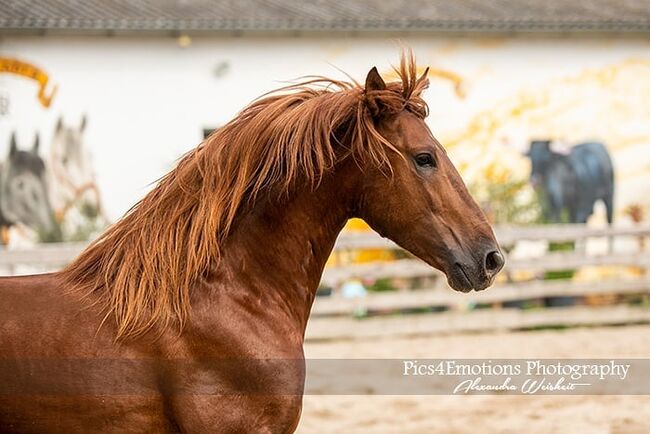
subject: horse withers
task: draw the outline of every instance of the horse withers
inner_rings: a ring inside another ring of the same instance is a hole
[[[378,232],[445,273],[452,288],[462,292],[487,289],[505,262],[492,230],[444,150],[425,124],[427,107],[420,95],[427,85],[426,74],[418,78],[413,56],[403,56],[397,72],[402,80],[386,84],[374,67],[368,74],[365,86],[328,79],[313,80],[286,88],[256,100],[189,154],[141,201],[62,271],[51,274],[0,279],[1,379],[5,393],[0,394],[1,432],[291,432],[298,426],[305,375],[303,345],[305,329],[321,274],[339,233],[349,218],[362,217]]]

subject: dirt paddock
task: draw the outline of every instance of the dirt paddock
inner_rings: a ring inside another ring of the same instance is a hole
[[[308,396],[304,396],[304,408],[298,432],[307,433],[479,433],[650,433],[650,396],[387,396]],[[618,327],[578,328],[574,329],[396,338],[360,341],[308,342],[305,347],[306,357],[311,358],[618,358],[650,358],[650,325]]]

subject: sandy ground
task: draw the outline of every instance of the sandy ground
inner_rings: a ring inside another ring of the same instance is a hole
[[[650,433],[650,396],[338,396],[306,395],[304,399],[303,415],[297,432],[306,433],[484,433]],[[368,341],[342,341],[305,344],[307,358],[650,358],[650,325],[637,326],[612,327],[464,335],[455,335],[384,339]]]

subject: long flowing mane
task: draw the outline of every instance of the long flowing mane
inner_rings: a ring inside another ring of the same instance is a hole
[[[314,187],[326,172],[342,159],[350,157],[380,165],[388,165],[388,153],[396,150],[376,129],[372,109],[381,106],[383,114],[408,110],[423,118],[427,115],[427,107],[420,95],[427,85],[426,73],[418,79],[413,53],[401,55],[400,64],[395,70],[400,80],[388,84],[386,90],[367,92],[359,84],[318,77],[268,93],[245,108],[231,121],[182,158],[176,167],[161,179],[156,187],[61,272],[67,282],[86,295],[95,294],[106,313],[105,320],[114,314],[118,339],[141,335],[159,323],[163,327],[174,324],[182,328],[189,315],[191,286],[211,268],[218,263],[224,242],[236,227],[235,219],[246,208],[252,207],[260,196],[278,192],[287,193],[298,180],[308,182]]]

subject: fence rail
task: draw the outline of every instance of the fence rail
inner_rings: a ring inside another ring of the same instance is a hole
[[[321,297],[313,307],[312,314],[316,316],[352,315],[356,312],[363,311],[384,311],[404,309],[413,309],[429,307],[448,307],[453,309],[464,310],[468,305],[498,303],[552,297],[572,297],[592,295],[619,294],[636,294],[646,292],[650,287],[650,279],[645,279],[620,281],[581,282],[553,281],[533,281],[517,284],[497,285],[489,290],[464,294],[457,293],[446,288],[378,293],[365,297],[353,298],[331,297]]]
[[[536,272],[566,270],[589,266],[632,266],[642,268],[650,268],[650,253],[627,253],[594,255],[588,256],[582,254],[568,253],[550,253],[542,257],[518,259],[509,259],[505,269],[510,272],[524,270]],[[439,276],[443,274],[424,262],[414,259],[404,259],[399,261],[389,262],[374,262],[344,266],[326,269],[323,276],[323,282],[332,285],[353,278],[375,279],[396,277],[405,278],[410,278],[432,276]]]
[[[562,252],[546,252],[537,256],[507,259],[505,271],[508,275],[522,270],[537,276],[553,271],[581,269],[585,267],[628,267],[635,271],[623,279],[619,278],[593,281],[551,280],[538,279],[519,282],[503,282],[486,291],[461,294],[449,289],[442,274],[418,260],[409,258],[391,262],[380,262],[348,265],[327,269],[323,277],[324,283],[333,285],[351,278],[400,278],[437,277],[435,286],[424,289],[370,294],[366,297],[347,299],[336,294],[331,297],[319,297],[314,306],[306,337],[312,339],[366,338],[391,334],[408,334],[513,329],[562,325],[587,325],[650,322],[650,308],[626,305],[604,306],[573,306],[526,311],[517,309],[489,309],[471,310],[472,306],[482,304],[501,306],[505,303],[557,297],[576,297],[650,295],[650,276],[646,272],[650,267],[650,252],[643,251],[644,239],[650,236],[650,225],[623,226],[592,228],[582,225],[550,225],[526,227],[497,227],[495,233],[501,245],[511,248],[521,241],[552,243],[575,242],[583,245],[591,239],[606,239],[617,244],[623,239],[629,239],[626,249],[609,249],[607,253],[590,254],[583,248]],[[336,251],[363,249],[397,249],[393,243],[372,233],[343,235],[336,243]],[[397,312],[407,310],[425,310],[434,307],[446,308],[445,312],[411,315],[397,315],[357,319],[353,316],[361,312]]]
[[[47,268],[54,269],[69,263],[73,259],[86,247],[87,243],[45,243],[36,245],[32,247],[11,249],[0,249],[0,266],[10,268],[22,265],[30,265]]]
[[[560,324],[609,324],[650,321],[650,309],[627,306],[589,307],[577,306],[526,312],[513,309],[491,309],[468,312],[468,308],[476,304],[495,304],[550,297],[575,297],[605,295],[650,295],[650,275],[644,271],[650,269],[650,252],[642,251],[643,241],[631,242],[637,249],[615,249],[603,254],[591,255],[582,249],[568,252],[546,252],[540,256],[507,259],[506,272],[527,271],[534,274],[585,267],[616,266],[630,267],[636,270],[626,280],[616,279],[589,281],[555,280],[535,280],[501,283],[486,291],[461,294],[448,289],[443,275],[421,261],[409,257],[395,261],[354,264],[326,268],[322,283],[333,286],[352,278],[406,278],[430,277],[428,287],[422,289],[370,294],[363,298],[346,299],[336,292],[330,297],[317,297],[307,334],[308,339],[360,338],[389,334],[399,334],[485,330],[499,328],[520,328]],[[513,246],[522,241],[552,242],[583,241],[598,238],[642,240],[650,235],[650,225],[644,225],[592,228],[581,225],[550,225],[526,227],[497,227],[495,232],[501,246]],[[69,262],[86,246],[82,243],[43,244],[28,248],[11,250],[0,249],[0,267],[10,273],[21,272],[20,267],[27,265],[43,271],[57,269]],[[372,233],[347,233],[340,236],[335,245],[335,253],[366,249],[399,249],[395,244]],[[377,312],[392,312],[408,309],[419,309],[442,306],[447,312],[356,320],[352,315],[360,311]]]
[[[583,240],[593,238],[650,236],[650,224],[639,224],[631,226],[617,226],[594,228],[579,224],[563,224],[558,225],[514,226],[499,226],[495,228],[495,235],[501,245],[511,245],[523,240],[534,241],[558,242]],[[342,235],[337,241],[335,248],[339,250],[385,248],[398,248],[392,241],[382,238],[374,232],[364,232],[362,233],[350,233]]]
[[[480,310],[468,313],[464,312],[444,312],[435,314],[402,316],[389,319],[374,317],[359,320],[350,317],[336,318],[318,318],[310,319],[306,333],[307,340],[362,339],[379,338],[387,336],[441,334],[464,332],[482,332],[496,330],[528,329],[539,327],[562,326],[609,325],[645,323],[650,322],[650,308],[622,306],[592,307],[581,306],[529,311],[524,311],[513,309],[504,309],[497,311]]]

